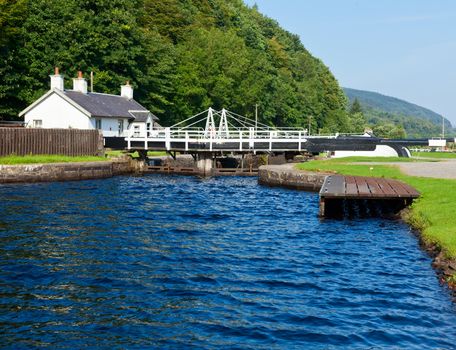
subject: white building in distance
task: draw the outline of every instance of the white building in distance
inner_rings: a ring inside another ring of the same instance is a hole
[[[136,135],[144,135],[148,131],[159,125],[155,122],[159,119],[143,106],[133,99],[133,88],[128,82],[121,86],[121,94],[117,95],[88,92],[87,87],[87,82],[83,77],[82,72],[78,72],[78,77],[73,79],[73,90],[64,90],[64,78],[55,67],[55,74],[50,76],[51,80],[50,90],[21,112],[19,116],[24,118],[25,126],[31,128],[97,129],[101,130],[104,137],[125,137],[130,132]]]

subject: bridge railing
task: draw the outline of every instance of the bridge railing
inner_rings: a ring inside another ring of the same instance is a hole
[[[309,136],[304,129],[283,128],[279,129],[258,130],[252,127],[247,129],[230,129],[229,131],[221,130],[207,130],[200,128],[193,128],[177,129],[167,128],[155,130],[150,130],[141,134],[129,132],[127,139],[127,143],[129,150],[131,147],[131,142],[144,142],[144,148],[147,149],[150,142],[164,142],[166,150],[171,150],[171,142],[180,142],[185,143],[185,150],[189,150],[189,143],[198,144],[209,144],[209,151],[214,144],[233,143],[238,143],[240,152],[243,150],[244,144],[248,142],[250,148],[254,148],[255,143],[262,142],[269,142],[269,147],[272,151],[272,143],[298,142],[300,151],[302,141],[305,142],[307,138],[315,138],[319,137],[334,138],[338,135],[322,136]]]

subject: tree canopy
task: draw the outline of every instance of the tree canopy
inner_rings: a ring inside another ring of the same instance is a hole
[[[55,65],[68,77],[74,77],[77,70],[94,71],[94,91],[119,94],[119,85],[128,80],[133,82],[135,89],[135,99],[155,113],[164,125],[169,125],[209,107],[219,108],[224,107],[247,116],[253,116],[255,103],[259,105],[260,122],[278,126],[306,127],[311,115],[312,129],[324,132],[350,132],[355,130],[350,115],[347,111],[347,100],[337,81],[327,67],[307,51],[297,36],[282,29],[277,22],[259,13],[256,7],[249,7],[239,0],[0,0],[0,73],[3,78],[0,82],[0,118],[15,118],[20,111],[49,89],[49,77]],[[70,87],[68,78],[65,87]]]

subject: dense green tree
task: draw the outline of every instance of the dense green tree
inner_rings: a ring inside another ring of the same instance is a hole
[[[260,121],[279,126],[308,127],[308,117],[312,115],[312,130],[322,129],[331,132],[349,132],[354,130],[352,117],[346,111],[347,101],[338,83],[328,68],[305,49],[298,37],[280,28],[277,22],[260,14],[256,7],[249,8],[240,0],[109,0],[0,0],[1,59],[0,71],[3,79],[0,83],[0,112],[2,117],[15,117],[18,112],[49,89],[48,76],[57,65],[67,77],[75,76],[77,70],[95,72],[94,87],[97,92],[118,93],[120,84],[129,79],[135,86],[135,98],[158,115],[163,125],[168,125],[210,107],[219,108],[224,107],[252,118],[255,104],[259,105]],[[71,88],[71,81],[67,78],[66,87]]]
[[[23,41],[22,34],[22,27],[23,19],[27,17],[28,13],[27,0],[0,0],[0,95],[0,120],[4,117],[10,119],[15,119],[19,111],[25,104],[22,95],[22,91],[23,87],[21,83],[22,73],[26,68],[22,60],[19,59],[19,53]]]
[[[363,110],[359,101],[356,97],[352,104],[349,113],[352,115],[359,113],[363,114]]]
[[[407,136],[405,131],[403,127],[400,125],[395,125],[391,123],[386,123],[384,124],[379,124],[374,126],[373,128],[373,132],[375,136],[383,138],[396,139],[404,138]]]
[[[367,124],[366,118],[364,117],[363,113],[357,112],[353,114],[350,114],[349,119],[349,121],[351,132],[356,133],[362,133],[365,131]]]

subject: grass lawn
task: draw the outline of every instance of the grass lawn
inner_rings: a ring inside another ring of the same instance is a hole
[[[412,152],[412,156],[415,157],[429,158],[438,159],[452,159],[456,158],[456,153],[444,152]]]
[[[351,162],[349,163],[368,162],[414,162],[423,161],[418,159],[413,158],[397,157],[370,157],[358,156],[354,156],[352,157],[334,158],[330,159],[331,164],[332,163],[346,163]]]
[[[83,162],[100,161],[104,161],[108,160],[104,157],[90,156],[81,156],[75,157],[60,155],[32,155],[20,156],[13,155],[9,156],[0,157],[0,164],[5,165],[31,164],[46,163],[69,162]]]
[[[398,168],[394,166],[371,164],[346,164],[352,160],[346,158],[344,163],[339,159],[335,160],[314,161],[298,164],[299,169],[311,171],[329,171],[347,175],[381,177],[397,179],[406,182],[415,188],[421,193],[421,197],[413,202],[410,214],[406,219],[406,221],[421,232],[424,240],[429,243],[434,243],[440,246],[448,258],[456,258],[456,180],[427,178],[408,176],[400,172]],[[377,158],[369,160],[377,162]]]

